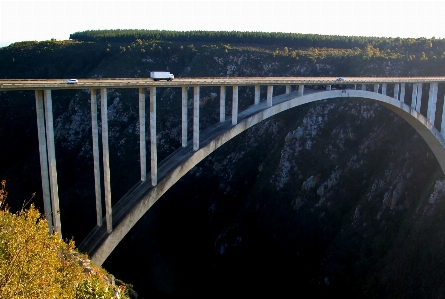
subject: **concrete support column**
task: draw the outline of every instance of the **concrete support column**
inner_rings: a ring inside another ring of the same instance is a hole
[[[157,143],[156,120],[156,87],[152,86],[150,88],[150,138],[151,160],[151,178],[152,186],[157,186]]]
[[[182,86],[182,147],[186,147],[187,145],[187,140],[188,136],[187,132],[188,126],[188,119],[187,115],[188,109],[187,105],[188,99],[188,92],[187,94],[188,87],[186,86]]]
[[[48,164],[48,155],[46,143],[45,122],[45,115],[44,106],[43,91],[39,90],[35,91],[36,104],[37,124],[39,145],[40,163],[41,170],[42,188],[45,215],[47,219],[50,232],[54,232],[53,217],[52,213],[51,200],[51,196],[49,179]]]
[[[260,101],[260,85],[255,85],[255,94],[254,105],[258,105]]]
[[[97,94],[95,89],[91,89],[90,92],[91,111],[92,133],[93,158],[95,185],[96,210],[96,214],[97,226],[102,226],[103,222],[102,220],[103,216],[102,205],[101,182],[100,162],[99,151],[98,123],[97,118],[97,112],[98,114],[97,105]]]
[[[430,83],[429,98],[428,103],[427,114],[427,118],[434,127],[437,99],[438,83],[436,82],[433,83]]]
[[[382,95],[386,95],[387,87],[387,83],[383,83],[382,86]]]
[[[418,87],[417,83],[413,83],[412,97],[411,104],[411,108],[414,109],[416,108],[417,98]]]
[[[379,88],[379,84],[374,84],[374,92],[378,93]]]
[[[238,86],[233,86],[233,90],[232,105],[232,125],[236,125],[237,124],[238,108]]]
[[[440,131],[441,135],[445,138],[445,109],[443,109],[441,123],[441,127]],[[444,104],[445,102],[445,94],[444,96]]]
[[[329,90],[327,91],[331,90],[331,85],[326,85],[326,90]]]
[[[109,158],[108,135],[108,125],[107,112],[108,114],[107,105],[107,89],[103,88],[101,90],[101,110],[102,132],[102,138],[103,156],[102,154],[103,161],[104,183],[105,210],[105,216],[107,228],[107,232],[111,233],[112,229],[112,215],[111,196],[110,175]]]
[[[354,84],[354,90],[357,90],[357,86],[358,85]]]
[[[298,96],[303,96],[304,94],[304,84],[300,84],[299,86],[298,84]]]
[[[361,84],[361,90],[366,91],[366,84]]]
[[[50,189],[52,208],[54,231],[58,233],[60,238],[62,238],[60,216],[59,200],[58,193],[57,174],[54,139],[54,129],[52,109],[52,103],[51,90],[45,90],[44,93],[45,118],[46,122],[45,129],[46,127],[47,147],[48,157],[49,175]]]
[[[400,98],[399,98],[402,103],[406,102],[405,101],[405,83],[401,83],[400,96]]]
[[[140,165],[141,177],[141,181],[145,181],[146,179],[146,141],[145,137],[146,129],[146,120],[145,97],[145,88],[139,88],[139,118],[140,140]]]
[[[420,113],[421,104],[422,92],[422,85],[424,84],[420,83],[417,83],[417,92],[416,107],[416,111]]]
[[[399,100],[399,90],[400,84],[396,83],[394,86],[394,93],[393,98],[397,100]]]
[[[221,86],[220,89],[220,122],[224,122],[225,120],[225,114],[226,114],[225,110],[226,92],[226,88],[225,86]]]
[[[270,107],[272,106],[273,88],[273,85],[268,85],[267,88],[267,106]]]
[[[196,151],[199,149],[199,107],[200,101],[199,96],[200,98],[199,86],[194,86],[194,100],[193,121],[193,150]]]
[[[290,94],[291,90],[291,85],[286,85],[286,94]]]

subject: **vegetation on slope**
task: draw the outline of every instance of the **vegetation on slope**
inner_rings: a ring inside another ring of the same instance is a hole
[[[80,299],[95,298],[107,299],[122,298],[129,298],[127,286],[118,281],[114,283],[114,278],[103,269],[92,264],[87,257],[76,251],[73,240],[67,242],[63,241],[57,233],[49,234],[47,221],[33,205],[16,213],[11,213],[5,203],[7,195],[5,188],[5,181],[2,181],[2,188],[0,194],[0,299],[56,298],[61,299],[65,298],[69,299],[76,298]]]

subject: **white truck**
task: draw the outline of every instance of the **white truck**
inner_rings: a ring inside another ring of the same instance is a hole
[[[171,81],[174,79],[174,75],[169,72],[161,71],[153,71],[151,72],[150,73],[150,79],[151,77],[154,81],[163,80]]]

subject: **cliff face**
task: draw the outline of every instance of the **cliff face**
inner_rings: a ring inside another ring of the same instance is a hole
[[[354,298],[397,297],[410,298],[443,297],[444,235],[444,176],[433,154],[418,134],[402,119],[385,108],[364,99],[335,99],[308,104],[282,113],[255,126],[226,144],[193,169],[159,200],[115,250],[104,265],[112,273],[135,286],[136,292],[148,298],[216,297],[233,294],[286,297],[308,294],[315,298],[336,295]],[[371,72],[380,76],[415,75],[416,69],[405,62],[390,63],[385,61],[357,62],[345,58],[319,62],[241,48],[224,51],[188,45],[185,52],[122,53],[102,60],[89,68],[88,77],[147,77],[150,69],[169,69],[178,77],[209,76],[344,76]],[[63,235],[73,236],[78,244],[95,223],[89,91],[55,92],[54,101],[56,148]],[[139,135],[137,90],[115,89],[108,92],[109,142],[113,201],[117,201],[139,178]],[[33,93],[24,93],[2,94],[0,104],[11,118],[2,120],[2,138],[27,133],[29,146],[14,160],[12,150],[1,150],[10,160],[1,172],[11,188],[24,187],[20,196],[26,197],[26,189],[40,190],[38,153],[36,145]],[[158,89],[158,117],[159,161],[180,146],[180,89]],[[205,128],[219,121],[219,88],[201,88],[200,127]],[[240,110],[253,103],[254,87],[239,87]],[[230,91],[225,112],[231,113]],[[275,87],[275,94],[284,93],[284,87]],[[22,142],[12,141],[11,148],[22,146]],[[193,108],[189,100],[189,116]],[[260,98],[265,99],[265,88]]]

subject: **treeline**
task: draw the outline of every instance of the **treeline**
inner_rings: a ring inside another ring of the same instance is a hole
[[[70,39],[82,41],[125,42],[134,42],[136,39],[145,40],[181,42],[209,43],[251,44],[300,48],[341,48],[345,49],[360,48],[361,49],[370,45],[381,50],[390,50],[398,52],[407,51],[416,53],[431,49],[438,51],[445,52],[445,39],[428,38],[395,38],[351,36],[324,35],[292,33],[268,32],[215,31],[180,31],[127,29],[129,30],[91,30],[70,34]]]

